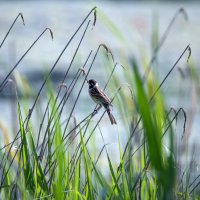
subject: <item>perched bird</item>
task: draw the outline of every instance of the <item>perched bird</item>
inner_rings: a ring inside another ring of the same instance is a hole
[[[88,81],[89,86],[89,90],[88,90],[90,95],[94,102],[95,102],[101,106],[103,105],[107,112],[111,122],[111,124],[117,124],[115,119],[111,112],[110,107],[111,105],[112,107],[111,101],[104,92],[99,86],[97,82],[94,80],[92,79]]]

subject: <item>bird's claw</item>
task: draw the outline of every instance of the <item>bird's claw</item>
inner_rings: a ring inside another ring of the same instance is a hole
[[[98,113],[98,110],[96,109],[95,108],[92,114],[93,116]]]

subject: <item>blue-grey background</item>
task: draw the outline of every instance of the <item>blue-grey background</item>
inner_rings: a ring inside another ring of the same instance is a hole
[[[83,45],[77,55],[77,62],[84,62],[90,50],[96,50],[100,43],[105,43],[111,49],[116,60],[123,65],[127,65],[123,59],[133,56],[144,64],[149,62],[151,55],[151,41],[153,24],[157,23],[160,38],[172,18],[179,8],[183,7],[188,14],[189,20],[185,21],[181,15],[177,19],[167,38],[165,43],[158,55],[159,67],[157,70],[159,80],[161,81],[188,44],[190,44],[192,51],[192,61],[199,71],[200,33],[200,3],[197,1],[152,1],[85,1],[0,1],[0,41],[2,40],[12,22],[19,12],[23,13],[25,21],[25,26],[18,20],[5,43],[0,50],[0,75],[3,77],[22,55],[41,32],[47,27],[52,29],[54,36],[53,42],[47,32],[23,60],[14,73],[27,75],[30,79],[30,84],[33,90],[37,91],[39,85],[43,82],[40,79],[40,72],[51,68],[59,54],[82,20],[93,7],[97,5],[97,22],[95,27],[89,31],[84,40]],[[187,112],[189,119],[190,125],[185,127],[192,132],[189,138],[191,144],[198,144],[200,128],[199,124],[200,118],[198,94],[194,92],[195,89],[189,78],[182,78],[177,68],[166,82],[162,89],[165,95],[167,106],[176,108],[183,107]],[[0,97],[0,120],[1,126],[5,126],[8,130],[12,130],[14,116],[13,118],[12,98],[4,98]],[[78,42],[75,40],[59,62],[56,71],[62,74],[67,68]],[[82,96],[83,102],[78,118],[80,119],[93,109],[94,105],[88,98],[87,93],[87,88],[85,87],[85,92]],[[97,67],[95,72],[91,72],[91,76],[94,76],[102,85],[105,84],[104,71],[103,67]],[[181,70],[186,73],[187,64],[186,63],[187,57],[184,57],[178,65]],[[117,142],[117,135],[107,134],[107,141]],[[108,133],[117,131],[117,127],[104,126]],[[102,16],[107,17],[114,26],[110,27]],[[118,36],[112,32],[114,27],[121,31]],[[120,117],[115,109],[114,112],[117,118],[120,125]],[[107,117],[102,121],[107,123]]]

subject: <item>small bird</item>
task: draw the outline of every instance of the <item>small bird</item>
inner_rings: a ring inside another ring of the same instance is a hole
[[[89,86],[89,90],[88,90],[90,95],[94,102],[95,102],[101,106],[103,105],[107,112],[112,125],[115,124],[117,124],[115,119],[111,112],[110,107],[111,105],[112,107],[111,101],[104,92],[99,86],[97,82],[94,80],[92,79],[88,81]]]

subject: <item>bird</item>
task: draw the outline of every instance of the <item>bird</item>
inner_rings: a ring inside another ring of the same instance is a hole
[[[110,121],[112,125],[117,123],[114,117],[111,112],[110,107],[111,105],[112,107],[111,101],[101,88],[99,87],[98,83],[94,79],[90,79],[88,82],[89,87],[88,91],[90,96],[94,102],[100,105],[100,108],[103,104],[103,106],[106,110],[109,117]]]

